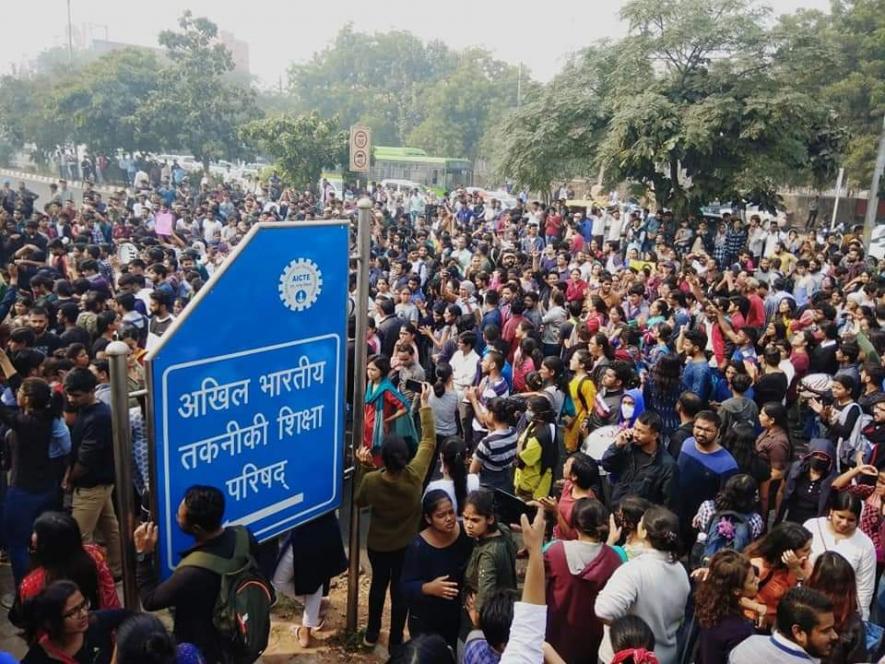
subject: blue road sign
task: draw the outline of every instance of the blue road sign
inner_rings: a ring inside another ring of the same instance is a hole
[[[257,224],[147,357],[153,439],[152,476],[155,516],[160,530],[160,573],[165,577],[172,573],[181,552],[194,544],[177,526],[176,511],[186,489],[193,484],[213,484],[225,494],[227,523],[246,525],[261,542],[337,507],[341,501],[348,285],[349,229],[347,222]]]

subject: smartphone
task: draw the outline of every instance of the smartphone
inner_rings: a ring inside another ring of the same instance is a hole
[[[405,380],[405,388],[410,391],[417,393],[421,393],[423,386],[422,382],[410,379]]]
[[[530,505],[515,495],[498,488],[494,488],[494,501],[496,518],[501,522],[505,524],[516,524],[520,523],[520,515],[525,514],[530,521],[533,520],[537,510],[536,506]]]

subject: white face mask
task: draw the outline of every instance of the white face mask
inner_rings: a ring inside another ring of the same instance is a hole
[[[529,423],[530,422],[534,420],[534,414],[532,410],[526,410],[525,413],[526,419]]]
[[[635,404],[629,403],[623,403],[621,406],[621,412],[622,416],[626,419],[630,419],[633,415],[635,411]]]

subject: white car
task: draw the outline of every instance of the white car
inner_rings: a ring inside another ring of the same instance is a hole
[[[412,190],[417,189],[422,192],[426,191],[426,187],[419,183],[412,181],[401,179],[385,179],[381,181],[381,186],[386,189],[391,190],[395,192],[410,193]]]
[[[517,204],[517,198],[508,192],[503,190],[486,192],[485,197],[487,201],[494,199],[500,201],[503,209],[507,210],[515,208]]]

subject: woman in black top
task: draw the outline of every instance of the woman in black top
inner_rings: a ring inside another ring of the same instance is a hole
[[[761,366],[762,374],[757,380],[754,386],[754,400],[760,409],[768,402],[782,402],[787,393],[788,383],[786,375],[779,367],[781,360],[780,352],[773,344],[765,349]]]
[[[422,516],[425,526],[406,551],[401,579],[402,589],[409,607],[409,632],[413,638],[419,634],[434,633],[441,635],[452,648],[456,648],[461,614],[461,605],[459,601],[464,570],[473,549],[473,543],[458,522],[451,499],[445,491],[437,489],[429,491],[424,497],[422,504]]]
[[[698,649],[696,660],[697,664],[727,664],[729,652],[736,646],[755,632],[753,623],[744,616],[741,601],[745,598],[751,600],[757,594],[759,581],[756,572],[745,555],[730,549],[723,549],[715,554],[710,561],[707,574],[695,592],[695,614],[700,627]]]
[[[90,612],[90,603],[82,594],[76,584],[70,581],[62,580],[50,584],[37,596],[25,604],[24,611],[27,617],[25,637],[29,645],[29,649],[21,664],[56,664],[60,662],[84,664],[109,664],[113,654],[113,632],[131,613],[125,610],[113,610]]]
[[[63,451],[59,449],[55,459],[50,458],[50,446],[54,431],[61,431],[60,438],[66,438],[66,451],[70,451],[70,435],[59,419],[59,429],[53,429],[61,413],[61,399],[52,393],[50,386],[42,378],[25,378],[17,391],[18,409],[0,405],[0,421],[12,431],[5,438],[7,467],[10,471],[10,482],[3,514],[3,527],[16,585],[20,583],[28,571],[28,547],[34,522],[39,515],[58,506]],[[0,365],[7,379],[14,383],[18,374],[4,351],[0,351]],[[64,440],[59,440],[57,446],[65,447]]]

